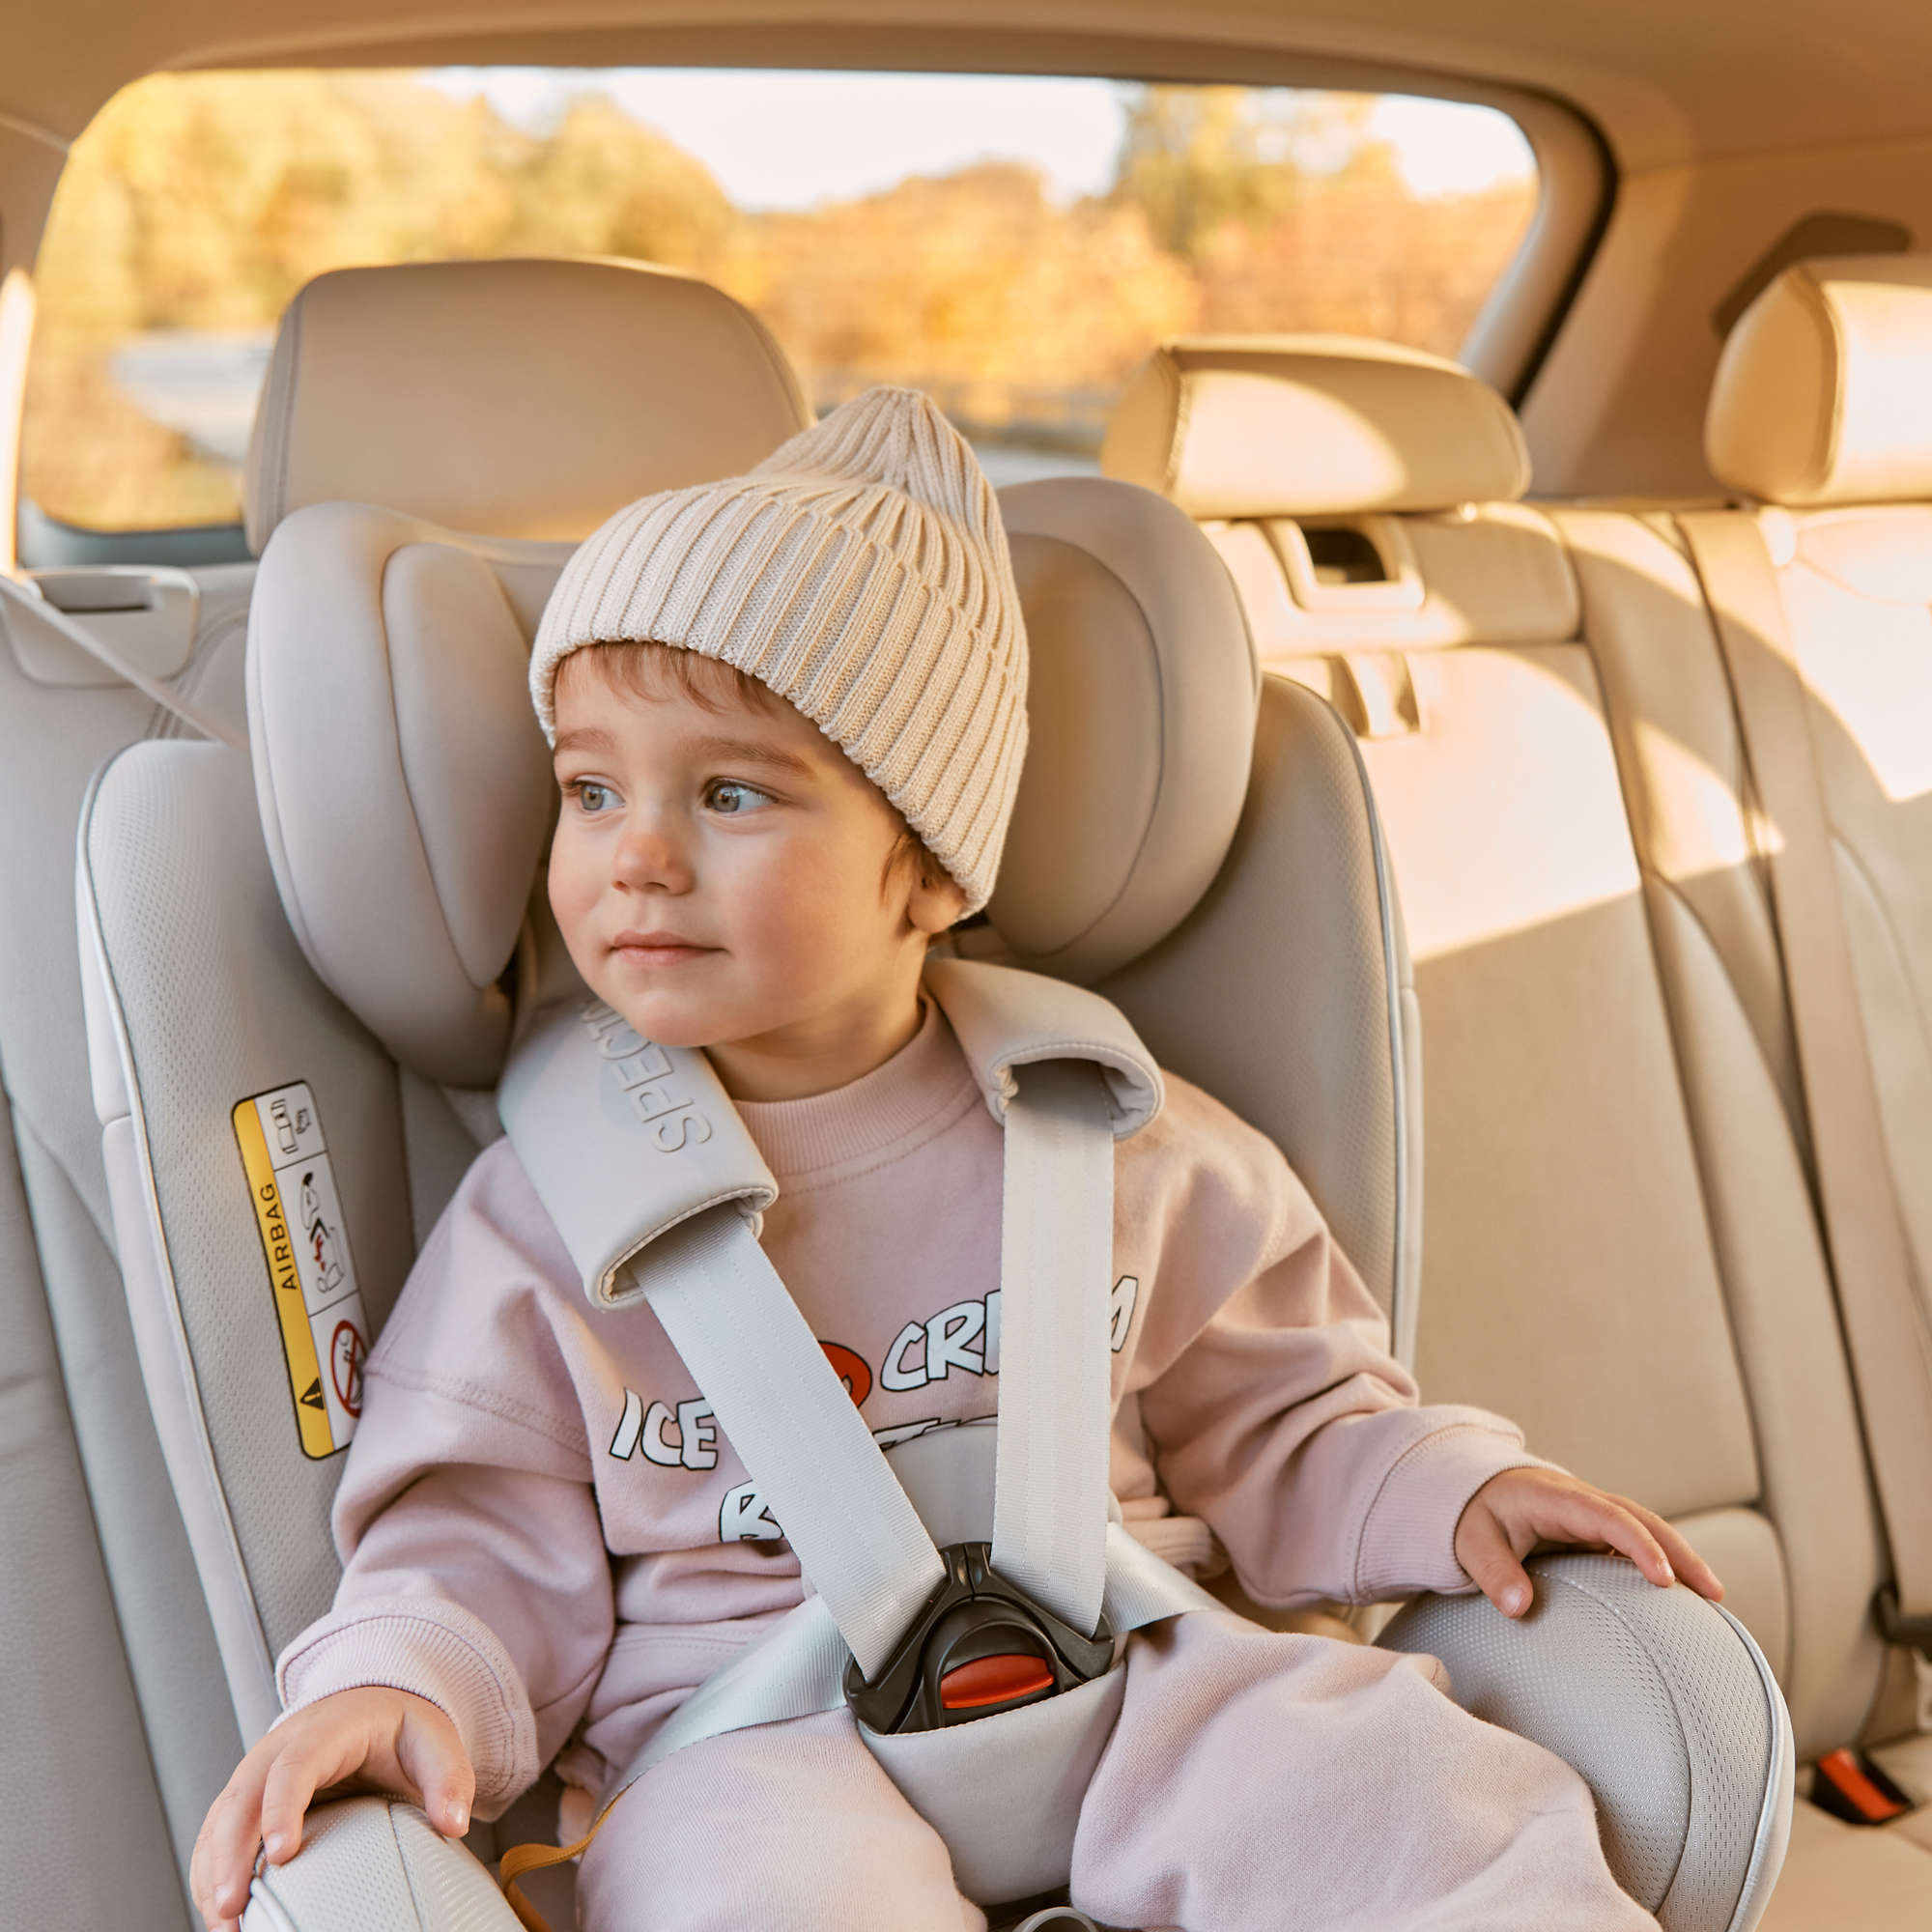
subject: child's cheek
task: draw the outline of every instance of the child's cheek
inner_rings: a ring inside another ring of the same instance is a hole
[[[546,884],[552,909],[567,950],[582,972],[584,968],[584,943],[587,939],[589,922],[599,900],[598,872],[587,862],[584,842],[566,822],[560,823],[554,840]]]

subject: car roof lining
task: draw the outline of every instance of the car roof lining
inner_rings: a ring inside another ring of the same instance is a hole
[[[154,68],[312,64],[650,64],[1101,72],[1186,79],[1256,79],[1255,66],[1292,60],[1310,84],[1329,85],[1318,63],[1373,65],[1379,87],[1404,68],[1439,94],[1462,74],[1469,84],[1512,85],[1569,99],[1603,128],[1624,169],[1932,133],[1932,104],[1918,79],[1932,61],[1932,13],[1906,0],[1847,0],[1825,15],[1806,0],[1631,1],[1617,11],[1547,8],[1530,0],[1491,0],[1457,22],[1434,0],[1357,0],[1284,6],[1276,0],[1232,0],[1217,11],[1212,32],[1194,21],[1178,36],[1171,0],[1058,0],[1044,18],[1037,0],[980,0],[969,11],[928,0],[899,0],[887,19],[836,0],[754,0],[728,20],[696,18],[674,0],[632,0],[593,10],[535,9],[526,0],[418,0],[401,19],[381,0],[213,0],[188,14],[105,0],[93,7],[40,17],[10,57],[0,111],[74,133],[117,87]]]

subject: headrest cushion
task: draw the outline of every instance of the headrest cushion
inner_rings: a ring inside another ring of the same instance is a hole
[[[996,889],[986,910],[1009,962],[1088,984],[1140,954],[1179,924],[1205,894],[1229,850],[1246,795],[1261,685],[1256,655],[1234,583],[1211,546],[1183,513],[1147,491],[1101,479],[1065,478],[1012,486],[999,494],[1031,648],[1029,744]]]
[[[1183,338],[1165,344],[1132,376],[1110,423],[1101,459],[1104,473],[1159,491],[1196,519],[1441,510],[1468,502],[1515,499],[1528,488],[1527,449],[1513,412],[1500,396],[1459,365],[1425,353],[1363,337],[1282,336]]]
[[[249,712],[259,804],[278,887],[299,945],[322,980],[403,1063],[438,1082],[493,1085],[507,1050],[512,1013],[498,982],[514,952],[547,835],[554,792],[547,751],[526,693],[528,647],[544,596],[570,553],[564,545],[492,543],[362,505],[329,504],[302,509],[277,529],[258,575],[249,648]],[[1193,910],[1226,857],[1245,796],[1260,681],[1233,584],[1206,538],[1172,505],[1134,488],[1093,478],[1020,485],[1001,497],[1032,652],[1031,740],[989,923],[1006,958],[1087,982],[1145,951]]]
[[[722,291],[672,270],[596,261],[505,260],[343,270],[312,280],[288,306],[277,334],[247,456],[244,512],[249,542],[259,554],[283,517],[307,504],[336,500],[372,501],[461,530],[514,538],[580,540],[622,504],[641,495],[747,469],[810,420],[795,377],[762,324]]]
[[[276,882],[296,938],[316,973],[399,1060],[435,1081],[465,1087],[494,1086],[509,1041],[512,1007],[498,982],[514,952],[546,838],[554,788],[548,749],[527,702],[525,680],[535,613],[570,548],[468,540],[417,520],[355,504],[330,503],[301,510],[281,525],[263,558],[251,611],[246,689],[258,803]]]
[[[1886,255],[1804,261],[1786,269],[1743,314],[1724,345],[1706,414],[1705,448],[1712,472],[1727,487],[1763,501],[1796,507],[1932,497],[1932,255]]]

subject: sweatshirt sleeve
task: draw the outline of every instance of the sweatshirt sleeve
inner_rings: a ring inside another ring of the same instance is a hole
[[[587,1704],[614,1634],[613,1594],[582,1413],[557,1336],[557,1316],[578,1298],[567,1258],[506,1147],[500,1143],[478,1159],[425,1248],[367,1366],[363,1411],[334,1504],[333,1526],[344,1568],[331,1611],[290,1643],[278,1662],[278,1690],[289,1713],[340,1690],[378,1684],[411,1691],[440,1706],[456,1725],[477,1774],[476,1815],[495,1818],[559,1749]]]
[[[1306,1192],[1274,1147],[1196,1090],[1174,1081],[1163,1139],[1142,1156],[1133,1234],[1158,1253],[1157,1271],[1126,1387],[1139,1391],[1139,1418],[1162,1489],[1177,1509],[1205,1520],[1224,1543],[1242,1588],[1260,1605],[1288,1608],[1323,1599],[1361,1603],[1473,1587],[1452,1551],[1461,1510],[1489,1478],[1510,1467],[1549,1466],[1526,1451],[1517,1427],[1478,1408],[1418,1406],[1417,1384],[1389,1352],[1386,1322]]]

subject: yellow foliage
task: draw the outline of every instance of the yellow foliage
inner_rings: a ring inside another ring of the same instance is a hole
[[[1147,87],[1131,96],[1117,180],[1109,195],[1061,207],[1031,167],[998,160],[796,214],[737,212],[702,164],[596,93],[580,95],[545,133],[510,127],[481,99],[461,104],[403,72],[269,72],[154,75],[118,95],[75,145],[62,179],[36,270],[42,303],[23,458],[27,494],[56,518],[105,528],[231,520],[239,515],[234,473],[146,417],[115,385],[110,356],[128,339],[161,330],[268,330],[297,289],[319,272],[357,264],[523,254],[618,255],[694,269],[733,292],[774,327],[822,407],[877,380],[929,386],[961,422],[1094,446],[1110,397],[1154,341],[1187,329],[1352,329],[1452,352],[1523,229],[1533,197],[1527,185],[1448,203],[1416,201],[1360,125],[1367,103],[1219,88]]]

